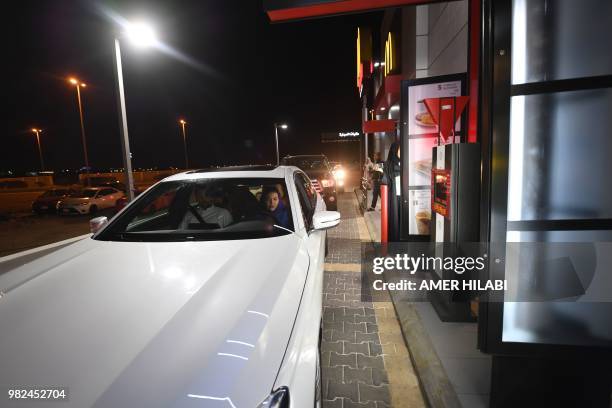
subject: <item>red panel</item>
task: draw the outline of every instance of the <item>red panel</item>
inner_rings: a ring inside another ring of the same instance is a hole
[[[396,132],[396,120],[388,119],[382,120],[373,120],[367,121],[363,123],[363,133],[388,132]]]
[[[480,43],[481,23],[480,19],[481,9],[481,0],[470,0],[469,30],[469,91],[470,101],[469,106],[467,140],[470,144],[478,141],[478,121],[479,85],[480,53]]]
[[[381,243],[387,243],[388,241],[388,185],[381,185],[380,188],[381,212]]]
[[[437,1],[417,0],[344,0],[299,7],[268,11],[268,15],[271,21],[276,22],[333,15],[361,11],[406,5],[432,3]]]
[[[379,89],[375,99],[374,105],[374,109],[379,112],[382,112],[381,108],[383,107],[387,110],[400,99],[401,85],[402,75],[389,75],[385,77],[383,84]]]
[[[445,140],[454,133],[454,127],[456,122],[459,118],[468,102],[469,97],[465,96],[461,96],[457,97],[435,98],[428,98],[424,99],[424,103],[429,113],[434,121],[438,126],[439,131],[444,139]]]

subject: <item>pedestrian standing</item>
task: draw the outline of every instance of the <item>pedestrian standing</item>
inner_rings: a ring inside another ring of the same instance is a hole
[[[388,218],[388,242],[396,242],[400,240],[400,234],[401,210],[401,196],[400,175],[401,171],[400,158],[400,147],[399,143],[395,142],[390,147],[387,159],[384,165],[384,171],[381,184],[388,186]]]
[[[380,195],[380,190],[381,180],[383,176],[383,170],[384,162],[382,161],[380,152],[375,152],[374,155],[372,164],[370,168],[370,176],[372,181],[373,189],[373,193],[371,205],[368,211],[374,211],[376,208],[377,202]]]

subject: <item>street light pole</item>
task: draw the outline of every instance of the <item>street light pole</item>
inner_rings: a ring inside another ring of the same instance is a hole
[[[39,134],[42,132],[42,129],[38,129],[34,128],[32,130],[36,135],[38,148],[39,156],[41,171],[44,171],[45,166],[44,165],[43,157],[42,152],[40,138]]]
[[[277,167],[280,163],[279,157],[279,153],[278,134],[278,126],[275,122],[274,126],[275,130],[276,152],[276,161]]]
[[[127,121],[125,102],[125,97],[121,59],[121,54],[120,43],[117,37],[114,41],[115,49],[114,57],[116,67],[115,76],[117,89],[118,109],[121,123],[120,124],[120,132],[125,176],[127,191],[128,201],[132,201],[134,198],[134,183],[132,170],[131,153],[129,143]]]
[[[275,132],[276,152],[276,159],[277,167],[280,163],[279,152],[278,130],[279,125],[281,127],[279,128],[285,129],[289,128],[287,124],[280,124],[274,123]]]
[[[189,168],[188,159],[187,149],[186,142],[186,131],[185,129],[186,121],[182,119],[179,122],[182,128],[182,132],[184,144],[185,167],[187,169]]]
[[[75,85],[77,93],[78,109],[79,109],[80,125],[82,140],[84,155],[84,159],[86,171],[86,174],[89,173],[89,165],[88,156],[84,126],[82,103],[80,91],[81,87],[86,87],[86,84],[79,81],[75,78],[69,78],[69,82],[74,85]]]
[[[82,104],[80,92],[81,85],[85,87],[85,84],[77,84],[76,85],[78,105],[79,108],[80,122],[82,141],[84,152],[84,157],[86,169],[86,173],[89,173],[89,165],[87,149],[86,143],[86,139],[84,127]]]

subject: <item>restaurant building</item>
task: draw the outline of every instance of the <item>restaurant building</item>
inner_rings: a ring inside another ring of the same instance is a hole
[[[612,55],[609,51],[612,2],[605,0],[462,0],[445,2],[417,0],[264,0],[264,7],[272,23],[384,9],[381,27],[360,27],[356,34],[356,90],[362,98],[363,135],[369,152],[386,152],[393,141],[401,143],[401,223],[390,227],[400,229],[400,242],[481,242],[489,251],[483,278],[507,280],[511,291],[495,301],[482,300],[466,309],[466,302],[430,298],[436,318],[426,317],[424,302],[414,304],[392,297],[403,326],[422,319],[431,343],[464,406],[516,407],[521,406],[586,406],[609,407],[612,345],[612,281],[609,243],[612,239],[612,193],[608,179],[612,169]],[[437,406],[430,375],[435,365],[416,357],[412,358],[430,405]],[[403,331],[412,354],[425,343],[410,340],[411,330]],[[422,228],[417,214],[430,213],[428,228]],[[475,376],[481,389],[460,389]]]

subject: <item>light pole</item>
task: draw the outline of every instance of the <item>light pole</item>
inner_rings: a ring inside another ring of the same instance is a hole
[[[189,168],[186,141],[186,132],[185,125],[188,123],[183,119],[179,119],[179,124],[181,125],[184,144],[185,167],[187,169]]]
[[[274,123],[275,132],[276,150],[276,160],[278,166],[280,164],[279,149],[278,134],[278,130],[279,126],[281,129],[287,129],[289,125],[285,124],[280,124]]]
[[[79,107],[80,124],[82,140],[86,173],[89,173],[89,165],[85,134],[84,125],[82,105],[81,97],[80,92],[80,88],[86,87],[86,84],[79,81],[75,78],[69,78],[69,82],[74,85],[75,85],[77,93],[78,109]]]
[[[128,200],[131,201],[134,199],[134,184],[131,159],[132,155],[130,149],[129,142],[124,90],[121,57],[121,51],[119,38],[115,38],[114,43],[115,49],[114,56],[116,69],[115,74],[117,90],[118,108],[121,123],[120,124],[121,143],[122,147],[125,176],[127,188]],[[126,33],[133,43],[139,46],[147,46],[155,44],[155,36],[153,31],[150,27],[143,24],[131,24],[127,26]]]
[[[36,134],[39,156],[40,161],[40,165],[41,171],[44,171],[44,164],[42,152],[40,139],[40,135],[39,135],[42,131],[42,129],[32,128],[32,132]]]

